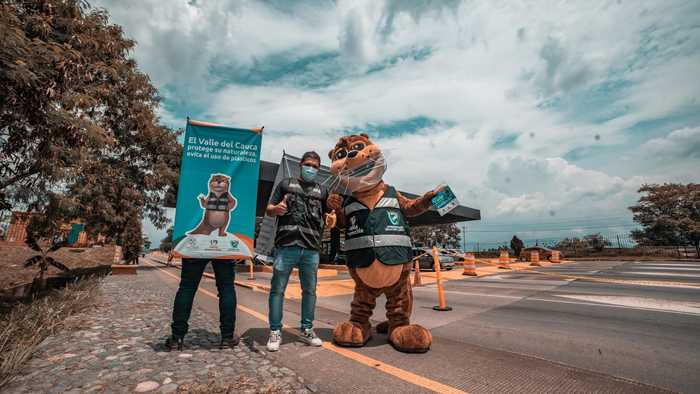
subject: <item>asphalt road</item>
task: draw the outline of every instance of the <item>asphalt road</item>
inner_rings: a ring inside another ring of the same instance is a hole
[[[540,273],[523,271],[446,282],[446,296],[452,312],[438,312],[431,310],[437,299],[434,285],[414,289],[414,320],[430,329],[434,337],[433,349],[425,355],[409,355],[396,352],[386,342],[386,336],[376,334],[366,347],[347,351],[328,344],[323,348],[309,348],[297,341],[292,333],[287,333],[281,351],[272,356],[326,392],[396,393],[401,392],[457,392],[482,393],[515,392],[661,392],[665,390],[692,393],[700,390],[700,262],[584,262],[536,269]],[[247,345],[263,351],[266,337],[267,294],[238,287],[239,309],[237,326]],[[324,340],[330,340],[332,326],[346,318],[351,296],[320,297],[317,303],[317,332]],[[154,282],[176,289],[178,270],[169,267],[169,275],[161,270],[150,270],[142,273],[154,276]],[[294,328],[298,323],[299,302],[288,299],[285,304],[285,323]],[[206,314],[218,315],[215,298],[199,295],[196,302]],[[201,287],[215,293],[212,280],[203,280]],[[380,322],[384,312],[380,301],[374,315]],[[588,278],[574,280],[571,275]]]

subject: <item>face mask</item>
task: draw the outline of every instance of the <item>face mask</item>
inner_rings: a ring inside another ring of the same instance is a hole
[[[380,155],[373,160],[369,161],[364,165],[353,170],[347,170],[340,173],[340,179],[349,191],[354,192],[360,192],[371,189],[381,182],[386,169],[386,163],[383,155]]]
[[[315,179],[316,175],[317,175],[318,169],[317,169],[313,167],[304,165],[301,169],[301,175],[302,179],[308,182],[309,182]]]

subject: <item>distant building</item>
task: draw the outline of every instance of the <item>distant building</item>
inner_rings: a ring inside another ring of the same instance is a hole
[[[60,236],[68,241],[68,244],[73,247],[86,247],[98,243],[104,243],[106,239],[102,234],[98,234],[97,237],[89,238],[87,233],[84,230],[84,225],[79,219],[60,225]],[[32,217],[35,213],[17,211],[13,211],[11,216],[10,223],[4,238],[5,242],[24,243],[27,238],[27,227]]]

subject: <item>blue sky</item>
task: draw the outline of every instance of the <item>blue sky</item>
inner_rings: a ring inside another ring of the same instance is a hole
[[[144,72],[148,73],[163,97],[161,120],[174,127],[183,127],[186,116],[245,127],[265,125],[263,159],[277,162],[283,149],[296,155],[313,148],[325,155],[340,135],[364,129],[388,152],[387,181],[412,192],[426,191],[441,183],[450,183],[463,204],[481,209],[483,221],[469,224],[468,241],[493,242],[510,239],[514,232],[529,240],[600,232],[629,232],[631,217],[626,208],[637,200],[637,190],[643,182],[698,182],[700,160],[700,3],[696,1],[579,1],[563,2],[487,1],[212,1],[98,0],[93,5],[106,8],[128,36],[139,42],[133,55]],[[148,223],[145,228],[153,240],[162,238]]]

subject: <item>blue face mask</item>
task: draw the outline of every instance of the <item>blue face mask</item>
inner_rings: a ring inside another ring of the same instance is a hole
[[[313,180],[314,180],[319,170],[315,168],[310,166],[304,165],[301,168],[301,176],[305,181],[309,182]]]

